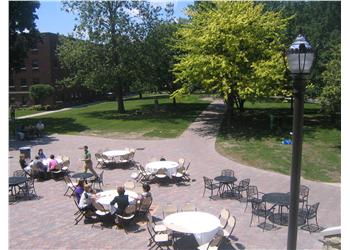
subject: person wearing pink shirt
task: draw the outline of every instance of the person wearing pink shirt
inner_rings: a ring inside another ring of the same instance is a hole
[[[48,165],[49,171],[52,171],[56,169],[58,165],[58,163],[56,159],[54,159],[54,155],[51,154],[50,156],[50,160]]]

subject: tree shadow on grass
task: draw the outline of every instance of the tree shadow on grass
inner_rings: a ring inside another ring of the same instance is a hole
[[[224,119],[220,131],[220,136],[229,136],[238,140],[247,140],[251,139],[260,140],[268,138],[274,138],[279,141],[284,138],[290,138],[290,132],[292,131],[293,115],[289,108],[270,108],[266,109],[259,108],[255,109],[248,109],[242,113],[236,111],[230,127],[228,125],[226,116]],[[329,116],[319,113],[319,109],[304,109],[304,135],[310,138],[314,138],[316,132],[320,129],[335,129],[340,130],[340,122],[332,122]]]
[[[84,116],[91,118],[95,118],[103,120],[113,120],[132,121],[145,120],[153,122],[164,123],[169,123],[170,121],[173,123],[178,123],[175,119],[180,119],[190,121],[194,120],[200,112],[206,108],[208,104],[204,103],[186,104],[188,103],[178,103],[175,108],[172,104],[159,104],[159,108],[156,110],[154,104],[149,104],[141,105],[139,109],[128,110],[124,113],[119,113],[113,110],[101,111],[95,111],[84,113]]]
[[[31,140],[26,140],[20,141],[16,138],[10,139],[9,146],[10,150],[18,150],[19,147],[27,146],[40,145],[45,145],[50,144],[58,140],[53,136],[49,134],[59,133],[63,134],[68,133],[81,132],[89,128],[76,122],[74,118],[48,118],[38,117],[36,118],[32,118],[24,119],[16,121],[16,127],[24,126],[28,125],[35,126],[39,120],[43,122],[45,126],[44,133],[45,134],[43,137]]]

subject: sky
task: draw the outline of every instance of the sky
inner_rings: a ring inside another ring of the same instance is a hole
[[[46,32],[59,33],[64,35],[68,35],[68,34],[73,32],[74,25],[76,24],[75,17],[73,14],[66,12],[62,10],[61,11],[62,3],[58,1],[40,1],[40,7],[37,11],[38,19],[36,21],[37,26],[40,32]],[[175,17],[186,17],[183,10],[187,5],[191,4],[195,1],[170,1],[174,3],[174,13]],[[157,6],[165,7],[166,1],[157,1],[153,0],[152,3]]]

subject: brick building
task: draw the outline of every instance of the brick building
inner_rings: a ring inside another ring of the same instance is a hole
[[[38,42],[36,46],[28,51],[27,57],[24,61],[24,65],[18,72],[10,71],[9,80],[9,98],[10,104],[26,105],[30,105],[34,104],[29,95],[29,89],[31,85],[38,84],[51,84],[55,89],[55,95],[46,99],[43,103],[52,105],[58,103],[70,104],[81,101],[83,99],[93,100],[95,95],[83,88],[69,88],[71,89],[63,88],[61,85],[57,84],[57,80],[62,79],[63,73],[59,66],[58,59],[56,55],[56,49],[59,42],[58,35],[51,33],[41,33],[42,42]]]

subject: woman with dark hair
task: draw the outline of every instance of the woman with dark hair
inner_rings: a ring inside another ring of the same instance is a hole
[[[81,196],[84,191],[84,180],[82,179],[81,178],[78,182],[78,183],[75,190],[74,189],[74,193],[77,199],[78,204],[80,201]]]

